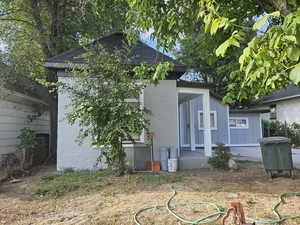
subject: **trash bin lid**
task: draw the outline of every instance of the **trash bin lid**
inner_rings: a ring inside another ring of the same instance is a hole
[[[276,136],[277,137],[269,137],[260,139],[259,142],[262,144],[270,144],[285,143],[290,143],[290,139],[289,138]]]

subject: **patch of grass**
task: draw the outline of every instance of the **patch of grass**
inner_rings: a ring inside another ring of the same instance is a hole
[[[292,219],[292,221],[296,222],[296,224],[300,224],[300,218],[294,218],[296,219]]]
[[[171,183],[174,183],[182,181],[182,177],[180,176],[173,176],[158,174],[145,174],[145,175],[138,177],[137,181],[138,183],[142,183],[150,185],[159,185]]]
[[[106,191],[102,194],[106,197],[112,197],[116,194],[112,191]]]
[[[44,181],[51,181],[55,179],[61,175],[58,174],[48,174],[41,176],[41,178],[40,179]]]
[[[78,189],[79,187],[78,185],[72,184],[54,184],[47,187],[42,187],[38,188],[35,192],[35,194],[40,196],[44,196],[48,195],[52,197],[57,198],[65,194],[66,193],[74,191]]]
[[[82,189],[88,192],[93,191],[97,191],[101,190],[103,179],[103,177],[110,175],[109,171],[102,170],[96,171],[90,171],[86,170],[75,172],[77,171],[73,171],[69,170],[66,172],[65,170],[63,174],[48,174],[41,177],[41,181],[38,186],[34,193],[41,196],[49,196],[57,198],[65,194],[65,193],[72,192],[78,189]]]
[[[75,172],[73,168],[65,168],[63,171],[63,173],[71,173]]]
[[[298,168],[294,169],[295,173],[300,174],[300,169],[296,169]]]

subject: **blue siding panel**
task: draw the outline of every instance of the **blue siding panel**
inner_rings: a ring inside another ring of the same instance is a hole
[[[258,113],[247,113],[249,114],[243,113],[230,113],[230,117],[244,117],[248,118],[248,125],[249,125],[248,129],[230,129],[231,139],[231,144],[259,144],[258,139],[262,138],[261,137],[261,125],[260,114]]]
[[[225,144],[228,144],[228,114],[227,105],[222,104],[221,102],[213,97],[210,97],[210,110],[212,111],[216,111],[217,113],[217,130],[212,130],[212,144],[217,144],[215,143],[221,142]],[[203,145],[204,143],[204,137],[203,130],[199,130],[199,115],[198,111],[203,111],[203,106],[202,102],[203,100],[202,96],[200,96],[196,98],[194,102],[195,106],[194,120],[195,122],[193,128],[195,132],[195,139],[196,145]],[[183,107],[185,108],[184,111],[184,116],[190,115],[189,114],[189,104],[184,104]],[[185,143],[190,143],[189,136],[189,135],[185,135],[184,140],[185,138]],[[184,121],[186,122],[185,127],[189,127],[189,119]],[[185,134],[189,133],[189,131],[185,131],[184,130]]]

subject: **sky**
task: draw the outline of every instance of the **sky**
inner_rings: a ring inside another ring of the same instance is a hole
[[[163,49],[161,49],[157,48],[157,40],[151,38],[151,34],[153,31],[153,29],[150,29],[150,30],[141,34],[140,37],[143,42],[147,44],[151,47],[173,58],[175,58],[173,54],[172,53],[163,51]],[[179,45],[177,45],[176,48],[179,48]]]

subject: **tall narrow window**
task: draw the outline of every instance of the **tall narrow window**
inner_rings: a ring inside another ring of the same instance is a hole
[[[211,111],[210,114],[210,125],[211,129],[215,129],[216,131],[217,127],[217,115],[216,111]],[[204,128],[204,118],[203,111],[198,111],[198,116],[199,130],[203,130]]]

